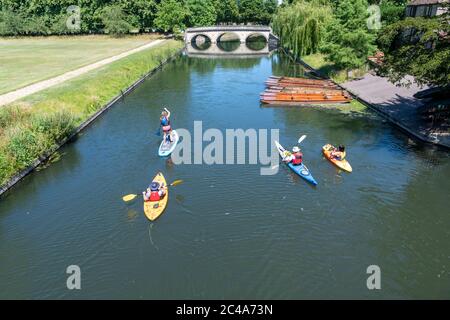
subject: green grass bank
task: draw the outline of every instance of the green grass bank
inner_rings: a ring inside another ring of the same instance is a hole
[[[362,77],[368,71],[366,66],[351,71],[351,74],[347,74],[347,70],[342,70],[338,68],[331,62],[326,60],[326,56],[322,54],[318,53],[317,54],[313,54],[302,57],[302,60],[307,64],[319,72],[323,75],[328,77],[337,83],[341,83],[357,78]]]
[[[118,54],[142,46],[162,36],[156,34],[140,35],[115,38],[104,35],[72,36],[67,36],[0,38],[0,94],[6,93],[40,81],[48,79]]]
[[[179,51],[184,46],[181,41],[169,40],[157,46],[132,55],[59,85],[29,96],[11,104],[0,108],[0,185],[3,185],[17,173],[31,165],[39,156],[57,146],[59,142],[71,135],[75,129],[100,109],[123,90],[131,85],[144,75],[158,66],[164,60]]]

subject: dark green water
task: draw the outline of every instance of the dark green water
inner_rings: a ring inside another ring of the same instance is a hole
[[[217,60],[180,58],[150,79],[99,119],[74,142],[63,148],[61,160],[44,170],[31,174],[0,201],[0,298],[278,298],[450,298],[450,216],[449,212],[450,162],[448,154],[433,148],[418,145],[371,113],[355,115],[313,108],[260,108],[259,97],[267,77],[272,74],[298,75],[303,70],[275,56],[264,58]],[[192,128],[194,120],[203,120],[203,128],[279,128],[281,144],[292,146],[301,133],[309,136],[303,143],[305,160],[319,184],[313,189],[283,166],[275,176],[261,176],[256,165],[174,165],[156,156],[160,137],[155,136],[160,109],[164,104],[171,107],[174,127]],[[161,218],[152,224],[143,214],[141,198],[127,205],[120,199],[124,194],[140,192],[160,169],[169,181],[183,179],[185,183],[171,189],[169,205]],[[340,173],[321,156],[321,146],[328,142],[348,145],[348,158],[355,171],[351,174]],[[369,291],[366,286],[366,267],[377,264],[381,269],[381,290]],[[66,267],[79,264],[81,271],[81,291],[66,289]]]

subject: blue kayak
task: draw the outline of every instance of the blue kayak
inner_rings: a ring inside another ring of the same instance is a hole
[[[316,185],[318,184],[311,174],[309,170],[303,163],[299,165],[294,165],[291,163],[287,163],[288,167],[298,175],[308,182],[315,186]],[[279,141],[275,141],[275,144],[279,153],[281,158],[283,159],[287,156],[291,154],[291,153],[282,147],[278,142]]]

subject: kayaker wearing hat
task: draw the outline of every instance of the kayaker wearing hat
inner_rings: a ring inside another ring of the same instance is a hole
[[[163,138],[165,142],[170,143],[172,142],[171,136],[170,134],[172,130],[170,122],[170,115],[171,115],[170,111],[166,108],[165,107],[161,114],[160,121],[162,129],[164,134],[164,138]]]
[[[298,146],[294,146],[292,150],[292,154],[284,158],[283,161],[287,163],[291,163],[294,165],[302,165],[303,155],[300,148]]]
[[[144,201],[146,202],[150,201],[151,202],[156,201],[154,202],[159,201],[164,197],[166,192],[165,190],[165,186],[161,185],[157,182],[152,182],[148,189],[147,190],[143,192]]]
[[[340,144],[338,148],[334,148],[331,152],[331,157],[335,159],[340,161],[344,160],[346,155],[345,146]]]

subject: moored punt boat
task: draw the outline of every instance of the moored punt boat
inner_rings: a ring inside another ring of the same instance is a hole
[[[348,94],[345,90],[339,89],[330,88],[326,88],[296,87],[280,88],[274,87],[270,87],[265,90],[265,92],[272,93],[314,93],[318,92],[325,93],[340,93],[345,92],[343,93]]]
[[[291,105],[295,104],[299,105],[306,104],[318,104],[333,103],[337,104],[350,102],[351,96],[344,90],[330,80],[321,80],[301,78],[279,77],[271,77],[266,82],[266,90],[260,94],[260,99],[263,104],[272,104]]]
[[[340,97],[348,99],[348,95],[344,95],[341,91],[341,93],[263,93],[259,96],[263,97],[282,98],[296,99],[298,98],[300,99],[304,97],[316,97],[323,98],[327,99],[331,97]]]
[[[341,103],[350,102],[350,98],[342,95],[269,95],[263,94],[259,97],[261,101],[278,101],[301,102],[334,102]]]
[[[281,79],[279,80],[273,79],[270,79],[266,80],[266,83],[286,83],[305,84],[335,84],[330,80],[323,80],[309,79],[289,80],[285,80]]]
[[[269,104],[270,102],[274,102],[274,103],[278,102],[282,103],[286,102],[299,104],[308,103],[318,104],[325,103],[330,103],[341,104],[351,102],[347,99],[332,99],[334,98],[328,99],[324,99],[312,97],[308,98],[300,99],[293,100],[295,99],[280,99],[262,98],[260,101],[265,104]]]
[[[291,82],[303,83],[307,82],[314,83],[331,82],[331,80],[325,79],[311,79],[307,78],[289,77],[276,77],[272,76],[266,81],[272,81]]]
[[[336,85],[331,83],[322,83],[324,84],[316,83],[301,83],[303,84],[297,83],[280,83],[278,82],[274,83],[270,82],[266,82],[266,87],[280,87],[284,88],[301,87],[322,88],[329,88],[338,89],[340,88]]]
[[[266,91],[262,93],[261,94],[261,95],[270,96],[291,96],[306,95],[310,95],[315,96],[313,95],[328,96],[347,96],[349,95],[342,91],[327,92],[321,91],[307,91],[287,92],[274,92]]]
[[[341,102],[331,101],[305,101],[301,102],[297,101],[287,101],[267,100],[261,100],[262,106],[272,106],[289,107],[310,106],[317,105],[334,104],[332,105],[348,103],[348,101]]]
[[[277,80],[266,80],[265,83],[270,84],[293,84],[302,85],[306,84],[313,85],[333,85],[335,84],[331,81],[327,80],[306,80],[301,81]]]

